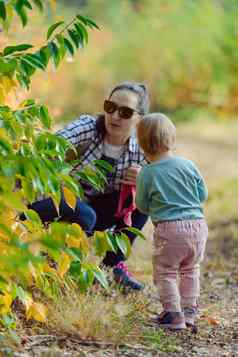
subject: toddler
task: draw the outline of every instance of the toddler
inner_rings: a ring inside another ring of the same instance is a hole
[[[173,154],[176,136],[176,128],[168,117],[160,113],[153,113],[145,116],[139,123],[137,129],[138,141],[149,163],[141,169],[137,179],[136,205],[141,212],[150,216],[154,226],[154,243],[153,266],[154,283],[158,288],[160,300],[164,309],[157,319],[159,327],[174,329],[182,329],[193,325],[198,312],[197,303],[200,288],[199,281],[200,263],[203,259],[208,231],[201,204],[207,199],[208,193],[205,183],[199,171],[192,161]],[[177,278],[179,275],[179,284]]]

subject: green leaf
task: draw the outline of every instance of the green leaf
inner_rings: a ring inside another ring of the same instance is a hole
[[[82,253],[80,249],[78,249],[66,247],[65,250],[65,252],[71,256],[74,260],[74,262],[81,262],[82,258]]]
[[[31,48],[33,48],[33,46],[29,44],[19,44],[21,45],[13,46],[9,46],[4,49],[3,54],[5,56],[6,56],[15,52],[19,52],[27,50]]]
[[[21,20],[23,27],[26,26],[28,20],[26,12],[24,8],[23,9],[24,1],[20,0],[18,0],[15,6],[15,9]]]
[[[50,42],[49,44],[48,42],[48,47],[52,56],[54,64],[56,68],[59,64],[60,60],[60,54],[59,50],[57,46],[54,42]]]
[[[109,288],[109,285],[107,280],[106,277],[105,273],[97,267],[93,267],[92,270],[95,277],[106,290]]]
[[[105,232],[103,232],[95,231],[93,237],[93,243],[95,250],[96,255],[102,257],[100,256],[104,256],[107,250],[110,250],[110,248],[108,244],[107,239]]]
[[[41,227],[42,223],[41,220],[39,216],[34,210],[30,209],[28,209],[28,210],[24,212],[28,220],[32,220],[31,221],[36,223],[40,225]]]
[[[124,252],[123,252],[124,254],[127,258],[130,255],[131,251],[131,243],[127,235],[122,232],[121,232],[119,237],[118,235],[119,243],[119,248],[123,251],[122,248],[123,245]],[[118,239],[117,242],[118,244]]]
[[[77,196],[81,194],[81,191],[80,193],[79,189],[77,181],[76,183],[73,177],[65,175],[61,175],[62,180],[65,186]]]
[[[126,257],[128,256],[127,246],[124,239],[119,235],[115,235],[115,239],[117,244],[119,248]]]
[[[15,8],[17,12],[18,11],[19,11],[23,8],[25,0],[16,0]]]
[[[60,21],[52,25],[48,28],[47,35],[47,41],[48,41],[52,34],[55,30],[57,28],[61,25],[64,24],[64,21]]]
[[[53,253],[55,258],[57,259],[57,256],[59,256],[59,251],[64,248],[65,245],[63,240],[56,239],[52,239],[53,237],[51,235],[47,234],[41,239],[41,243],[46,247],[51,250],[51,253]]]
[[[10,143],[4,139],[2,138],[0,138],[0,154],[5,155],[10,154],[12,152],[12,148]]]
[[[24,6],[31,10],[32,10],[32,6],[30,2],[28,0],[24,0]]]
[[[40,0],[32,0],[35,5],[37,6],[40,11],[43,11],[43,2]]]
[[[88,42],[88,35],[87,31],[83,25],[79,23],[75,23],[74,26],[78,35],[79,35],[79,36],[80,41],[83,47],[85,41],[86,45]]]
[[[7,16],[6,9],[4,1],[0,1],[0,18],[4,21],[6,20]]]
[[[85,16],[79,15],[76,16],[78,20],[79,20],[84,24],[87,26],[92,27],[90,28],[95,28],[99,30],[100,30],[100,29],[96,23],[91,19]]]
[[[0,58],[0,73],[2,74],[6,74],[13,75],[14,72],[17,67],[17,61],[14,59],[4,59],[2,58],[4,57]]]
[[[45,69],[45,67],[43,62],[35,55],[31,54],[28,54],[24,56],[20,59],[23,61],[27,63],[36,69],[46,70]]]
[[[28,77],[22,74],[18,73],[16,76],[17,79],[19,83],[22,87],[27,89],[27,90],[29,89],[30,81]]]
[[[112,232],[105,232],[106,234],[107,242],[111,250],[115,253],[117,252],[117,249],[118,247],[116,243],[115,237]]]
[[[76,47],[77,48],[79,48],[80,40],[79,36],[76,31],[72,30],[68,30],[68,33],[71,39]]]
[[[69,273],[72,276],[76,278],[79,277],[79,276],[81,272],[81,264],[80,260],[76,261],[73,261],[70,266]],[[70,254],[68,250],[67,248],[68,255],[69,254]]]
[[[43,104],[40,108],[40,119],[43,125],[48,129],[50,129],[51,125],[51,118],[49,114],[48,108],[44,105]]]
[[[128,227],[121,229],[124,231],[128,231],[134,233],[135,235],[140,237],[144,240],[145,240],[145,236],[143,234],[139,229],[132,227]]]
[[[64,37],[62,35],[58,34],[56,35],[56,39],[59,45],[59,50],[61,59],[63,59],[66,53],[67,48],[65,46],[64,41]]]
[[[95,167],[105,170],[107,172],[112,172],[114,170],[113,166],[108,163],[107,161],[103,160],[95,160],[92,162]]]
[[[16,299],[14,298],[19,298],[20,301],[24,304],[26,301],[28,297],[28,295],[26,291],[20,286],[14,285],[13,290],[13,298]]]
[[[50,58],[50,52],[48,47],[47,46],[43,46],[45,47],[42,47],[39,51],[35,53],[35,56],[39,58],[42,63],[43,63],[45,67],[47,66]]]
[[[91,286],[94,280],[94,271],[93,273],[92,268],[88,267],[84,268],[85,267],[81,267],[81,271],[79,275],[78,280],[80,291],[84,292],[85,291]]]
[[[31,106],[36,104],[36,103],[35,99],[27,99],[23,101],[20,103],[21,108],[22,107],[26,107]]]
[[[29,77],[33,76],[32,75],[36,70],[36,68],[32,66],[32,65],[25,61],[22,61],[22,58],[18,63],[18,69],[20,73],[24,76],[29,78]]]
[[[74,49],[70,41],[66,38],[64,38],[64,44],[66,48],[72,57],[74,54]]]

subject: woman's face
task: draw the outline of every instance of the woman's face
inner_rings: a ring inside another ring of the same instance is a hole
[[[116,112],[110,114],[105,112],[105,117],[106,137],[111,144],[119,145],[125,143],[132,133],[133,130],[136,126],[141,116],[135,110],[132,116],[128,119],[124,119],[120,117],[118,110],[114,111]],[[118,90],[112,94],[109,100],[115,103],[119,107],[128,107],[132,109],[138,110],[137,106],[138,102],[138,95],[130,91],[124,90]]]

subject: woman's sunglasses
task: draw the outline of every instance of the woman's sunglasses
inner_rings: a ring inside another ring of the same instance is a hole
[[[109,114],[113,114],[116,111],[118,111],[119,117],[123,119],[129,119],[133,116],[134,112],[140,113],[137,110],[130,108],[126,106],[119,106],[114,102],[109,100],[105,100],[104,103],[104,111]]]

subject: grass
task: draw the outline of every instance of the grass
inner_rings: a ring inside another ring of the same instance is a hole
[[[141,334],[140,331],[143,325],[143,318],[146,308],[146,303],[141,295],[135,295],[123,296],[122,294],[112,291],[106,296],[102,290],[97,288],[93,288],[86,294],[80,294],[76,291],[71,291],[70,295],[66,296],[50,306],[49,314],[50,318],[48,322],[50,328],[59,332],[73,335],[85,339],[100,341],[105,341],[116,345],[130,342],[131,338],[140,338]]]

